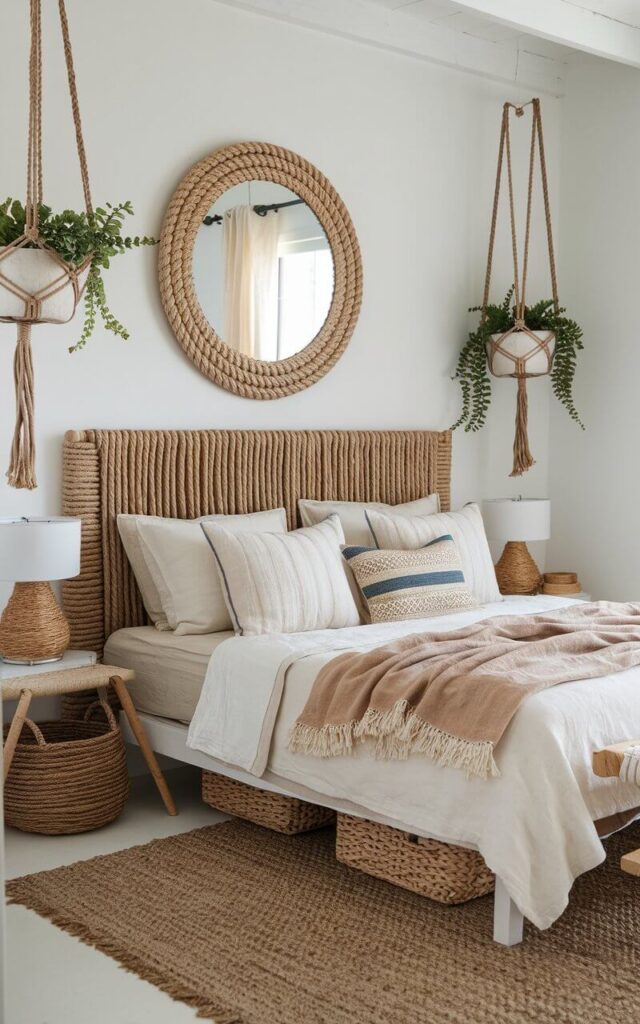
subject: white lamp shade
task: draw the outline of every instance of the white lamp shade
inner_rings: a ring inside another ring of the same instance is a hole
[[[487,534],[491,539],[506,541],[542,541],[550,538],[550,501],[546,499],[494,499],[483,502],[483,517]]]
[[[80,518],[64,517],[13,517],[0,519],[0,579],[15,582],[33,582],[65,579],[78,575],[80,571],[81,522]]]

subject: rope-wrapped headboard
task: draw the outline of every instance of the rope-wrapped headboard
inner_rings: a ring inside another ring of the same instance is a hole
[[[147,431],[91,430],[68,432],[64,440],[63,513],[82,517],[82,551],[80,575],[62,585],[63,604],[70,622],[72,647],[101,651],[106,638],[118,628],[145,624],[144,608],[117,531],[117,514],[126,512],[188,519],[214,513],[244,513],[285,506],[290,528],[297,526],[297,500],[303,498],[387,502],[394,505],[438,491],[443,510],[450,507],[451,432],[405,431]]]

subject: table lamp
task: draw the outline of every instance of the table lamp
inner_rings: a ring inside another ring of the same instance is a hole
[[[550,536],[550,502],[546,499],[507,499],[486,500],[483,504],[483,517],[488,537],[493,540],[506,542],[502,554],[495,567],[499,588],[502,594],[534,594],[540,591],[541,583],[541,574],[527,547],[526,542],[547,540]]]
[[[68,646],[70,638],[69,624],[50,586],[50,581],[70,578],[80,573],[81,519],[68,517],[0,517],[0,580],[11,581],[16,585],[0,619],[0,658],[12,664],[36,664],[60,660]]]

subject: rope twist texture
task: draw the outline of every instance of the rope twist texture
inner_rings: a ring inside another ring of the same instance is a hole
[[[74,310],[80,300],[84,284],[79,283],[91,261],[90,256],[78,267],[66,262],[43,242],[39,229],[40,207],[43,201],[42,118],[42,35],[41,0],[30,0],[29,109],[28,121],[27,176],[25,207],[25,229],[23,235],[0,252],[0,265],[5,261],[5,274],[0,269],[0,288],[24,301],[23,316],[2,316],[1,321],[18,323],[18,340],[14,363],[14,376],[16,392],[16,421],[7,478],[11,487],[31,489],[36,487],[35,464],[34,382],[30,332],[31,324],[49,320],[43,313],[44,302],[71,284]],[[53,262],[59,265],[61,274],[32,295],[10,278],[11,255],[25,246],[45,251]],[[86,209],[88,216],[93,212],[67,16],[64,0],[58,0],[58,5],[76,141]]]
[[[517,378],[518,388],[512,476],[523,475],[535,462],[528,447],[528,404],[526,381],[531,374],[527,372],[527,361],[535,356],[539,350],[545,352],[547,359],[547,373],[551,372],[556,339],[551,333],[545,338],[539,338],[525,324],[526,290],[528,273],[536,154],[538,151],[553,302],[555,311],[559,310],[557,276],[552,229],[548,182],[540,102],[539,98],[533,98],[529,104],[517,105],[507,102],[503,106],[497,166],[482,306],[481,323],[486,321],[489,300],[503,167],[506,161],[508,202],[513,270],[515,315],[513,328],[501,335],[492,337],[487,344],[487,356],[490,369],[493,373],[494,358],[498,352],[514,362],[513,376]],[[521,273],[519,260],[514,193],[510,125],[510,110],[519,118],[524,115],[524,107],[532,106],[532,117],[528,171],[524,245]],[[504,343],[515,332],[524,332],[530,337],[533,346],[526,358],[517,358]]]
[[[331,184],[317,168],[293,152],[268,143],[248,142],[224,147],[195,165],[178,186],[168,207],[161,234],[159,253],[159,278],[161,298],[165,312],[178,342],[199,370],[216,384],[236,394],[253,399],[276,399],[295,393],[318,381],[335,363],[346,347],[356,324],[362,299],[362,264],[356,233],[346,207]],[[193,251],[196,234],[212,203],[231,187],[254,179],[268,180],[285,186],[306,202],[316,215],[326,234],[334,260],[334,291],[328,315],[318,334],[303,350],[286,359],[275,362],[257,360],[232,350],[217,333],[202,311],[193,283]]]

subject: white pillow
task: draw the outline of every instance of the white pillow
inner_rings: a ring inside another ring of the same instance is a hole
[[[345,541],[348,545],[371,546],[373,539],[365,517],[365,510],[373,509],[406,516],[434,514],[440,512],[440,499],[438,493],[409,502],[393,506],[384,503],[374,502],[320,501],[308,499],[299,499],[298,506],[303,526],[311,526],[324,520],[329,515],[335,513],[339,516],[345,537]]]
[[[502,600],[498,586],[480,509],[476,503],[467,504],[461,511],[408,518],[371,510],[365,513],[377,547],[381,549],[405,550],[419,548],[444,535],[450,535],[456,544],[460,557],[465,580],[477,600],[481,603],[488,603]]]
[[[359,625],[360,617],[343,568],[341,550],[344,536],[338,516],[334,514],[315,526],[299,529],[283,535],[269,534],[233,534],[222,524],[209,521],[201,523],[201,527],[215,555],[234,629],[241,635],[296,632]]]
[[[223,521],[229,533],[252,532],[285,533],[287,526],[285,509],[276,509],[244,515],[218,515],[195,520],[177,520],[148,517],[141,517],[138,522],[138,535],[146,566],[159,595],[168,626],[178,635],[211,633],[231,629],[231,622],[222,590],[214,558],[200,527],[201,522]]]
[[[118,514],[117,519],[117,525],[121,540],[138,585],[146,612],[157,629],[166,631],[170,629],[167,619],[163,610],[160,595],[147,566],[141,546],[138,530],[138,521],[145,519],[155,519],[160,517],[149,517],[132,514]]]

